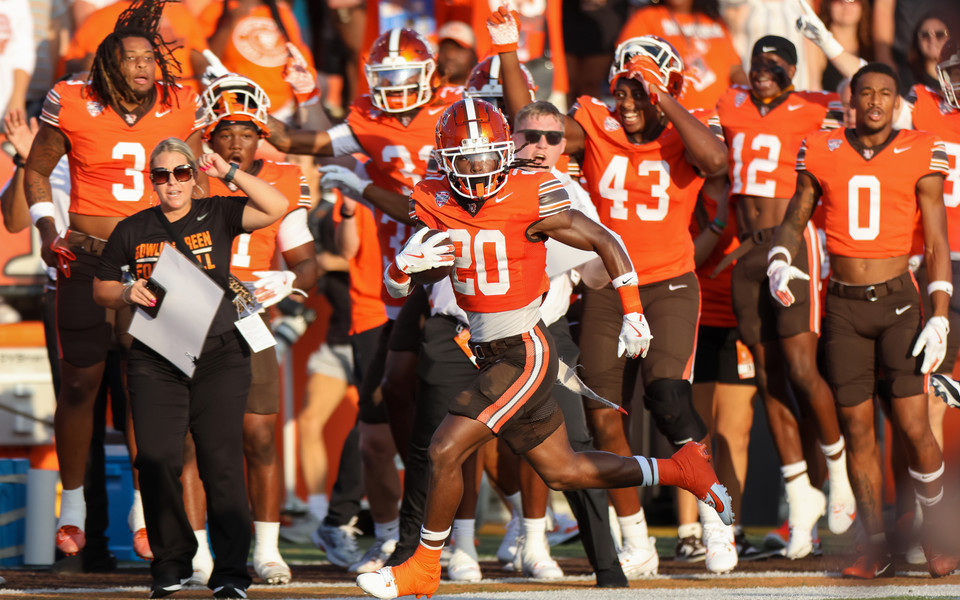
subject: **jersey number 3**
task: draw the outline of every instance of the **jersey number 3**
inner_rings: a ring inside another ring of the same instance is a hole
[[[123,160],[127,157],[133,157],[133,167],[124,169],[124,175],[132,179],[132,187],[128,187],[125,183],[113,183],[112,188],[112,193],[116,200],[123,202],[135,202],[142,199],[145,188],[145,184],[143,171],[146,165],[146,154],[142,144],[133,142],[119,142],[113,148],[111,158],[117,161]]]

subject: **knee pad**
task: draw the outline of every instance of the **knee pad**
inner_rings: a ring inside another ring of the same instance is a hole
[[[685,380],[660,379],[646,386],[644,396],[645,407],[649,410],[659,431],[675,446],[680,446],[688,441],[700,441],[707,435],[707,429],[703,421],[693,406],[691,384]]]

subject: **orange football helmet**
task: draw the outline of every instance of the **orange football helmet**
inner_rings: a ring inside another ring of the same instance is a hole
[[[205,119],[204,136],[209,137],[220,121],[229,121],[252,122],[259,130],[261,137],[269,135],[268,119],[269,97],[259,85],[247,77],[231,73],[216,79],[206,88],[201,96]]]
[[[463,92],[464,97],[478,98],[489,102],[502,109],[503,90],[501,76],[500,56],[496,54],[482,60],[472,69]],[[525,77],[530,95],[530,101],[534,103],[537,86],[531,73],[522,63],[521,68]]]
[[[440,169],[445,172],[453,189],[462,196],[475,200],[482,200],[496,194],[506,182],[508,169],[514,158],[514,147],[507,118],[493,104],[479,99],[465,98],[448,107],[438,121],[436,132],[436,146],[435,155],[438,159]]]
[[[423,105],[430,101],[432,94],[432,80],[436,67],[433,49],[427,40],[412,29],[395,28],[384,33],[374,42],[364,68],[373,104],[383,111],[393,113],[404,112]]]
[[[625,40],[616,49],[613,63],[610,69],[608,80],[612,91],[619,77],[628,73],[628,65],[635,56],[645,54],[654,61],[659,68],[661,81],[664,87],[674,98],[678,98],[682,93],[684,84],[684,65],[677,50],[667,41],[657,36],[651,35],[645,35]]]
[[[942,48],[937,67],[937,72],[941,87],[942,94],[947,102],[956,109],[960,109],[960,63],[960,37],[950,37]]]

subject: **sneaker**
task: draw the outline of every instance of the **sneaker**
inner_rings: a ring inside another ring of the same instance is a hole
[[[555,560],[551,557],[548,544],[544,537],[540,543],[528,542],[525,536],[519,536],[517,544],[517,551],[514,563],[514,569],[529,577],[540,580],[553,580],[562,578],[564,574]]]
[[[222,598],[243,599],[247,598],[246,589],[232,584],[224,584],[213,589],[213,598]]]
[[[357,575],[357,585],[367,593],[382,599],[391,599],[400,596],[414,595],[418,598],[425,595],[429,598],[435,593],[439,586],[440,578],[440,566],[438,562],[429,573],[414,557],[396,567],[385,567],[375,572]]]
[[[678,486],[690,492],[700,500],[715,509],[724,525],[730,525],[734,522],[731,499],[725,487],[720,484],[712,467],[709,462],[709,455],[704,444],[692,441],[687,443],[671,457],[680,470],[682,481]]]
[[[328,561],[335,565],[346,568],[358,562],[364,556],[357,546],[356,537],[362,533],[355,525],[358,518],[353,517],[348,524],[339,526],[332,526],[322,522],[311,536],[315,546],[324,551]]]
[[[348,571],[358,573],[370,573],[376,571],[385,566],[386,561],[396,548],[397,540],[391,539],[385,540],[376,540],[361,558],[357,561],[349,566]]]
[[[674,560],[679,562],[690,563],[703,561],[705,558],[706,550],[700,537],[692,535],[682,538],[678,538]]]
[[[454,546],[447,567],[447,577],[452,581],[465,582],[476,582],[482,580],[482,574],[478,561],[478,557],[475,548],[470,545],[462,547]]]
[[[214,566],[212,557],[208,548],[204,551],[198,551],[194,556],[192,560],[192,565],[193,573],[186,583],[197,586],[206,587],[211,576]]]
[[[558,514],[549,509],[548,514],[552,516],[552,526],[547,530],[546,535],[549,546],[553,546],[567,542],[579,535],[579,526],[576,520],[569,515],[562,513]]]
[[[880,578],[894,577],[895,571],[892,559],[889,554],[884,553],[878,556],[871,557],[866,554],[858,558],[853,565],[844,569],[840,574],[844,578],[863,579],[868,580]]]
[[[655,545],[655,538],[651,536],[648,540],[648,544],[644,547],[637,548],[630,545],[626,545],[618,552],[618,556],[622,570],[628,579],[634,579],[645,576],[658,574],[659,560]]]
[[[321,522],[312,513],[308,513],[300,517],[295,518],[290,525],[280,527],[279,532],[279,538],[287,542],[294,544],[305,544],[310,543],[312,534],[319,526]]]
[[[713,573],[728,573],[736,567],[738,562],[738,555],[732,526],[719,523],[706,523],[703,528],[703,536],[706,549],[705,564],[707,570]]]
[[[832,534],[840,535],[846,532],[852,525],[855,520],[857,512],[855,498],[848,482],[844,481],[837,485],[831,480],[829,496],[828,526]]]
[[[734,539],[739,559],[748,561],[762,558],[762,552],[756,547],[747,539],[741,526],[734,526]]]
[[[507,523],[504,537],[497,551],[497,560],[504,564],[504,569],[511,570],[517,550],[517,541],[520,531],[521,522],[519,517],[513,517]]]
[[[284,585],[290,583],[292,578],[292,574],[289,567],[278,553],[268,560],[258,560],[255,555],[253,563],[254,569],[259,578],[267,585]]]
[[[85,532],[78,527],[71,525],[66,525],[59,527],[56,533],[56,548],[67,556],[72,556],[80,552],[86,544]]]
[[[960,384],[948,376],[940,374],[933,374],[930,379],[931,389],[932,393],[943,401],[949,406],[955,408],[960,408]]]
[[[163,598],[183,589],[183,584],[187,582],[186,578],[181,580],[175,580],[171,582],[163,583],[156,583],[152,586],[151,591],[150,598]]]
[[[146,529],[142,528],[136,531],[133,535],[133,548],[136,555],[142,559],[149,561],[154,558],[149,542]]]
[[[812,487],[807,487],[806,497],[801,501],[789,505],[790,538],[785,549],[785,557],[794,560],[803,558],[813,553],[813,529],[819,519],[826,511],[826,496],[820,491]]]

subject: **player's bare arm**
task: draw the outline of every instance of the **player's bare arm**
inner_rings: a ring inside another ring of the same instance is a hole
[[[265,227],[275,222],[283,216],[288,205],[288,201],[284,195],[272,185],[257,177],[237,168],[235,164],[227,163],[218,153],[208,153],[199,157],[197,161],[198,168],[211,176],[222,178],[226,181],[232,182],[241,189],[248,198],[242,217],[242,226],[245,231],[251,231]]]
[[[571,209],[545,218],[528,227],[528,236],[533,237],[540,235],[549,237],[570,246],[583,250],[593,250],[598,254],[612,279],[629,272],[633,270],[632,262],[618,237],[602,225],[593,221],[578,211]]]
[[[302,290],[309,290],[315,285],[319,276],[317,262],[315,258],[315,251],[313,241],[294,247],[282,252],[283,261],[296,276],[292,286]]]
[[[327,131],[300,130],[291,128],[271,115],[268,121],[270,134],[266,141],[284,153],[325,156],[333,156],[332,142]]]
[[[784,248],[790,253],[789,257],[781,254],[780,258],[791,258],[797,254],[804,229],[812,214],[820,194],[819,185],[814,177],[806,172],[798,173],[796,190],[789,203],[785,217],[774,237],[773,246]],[[775,258],[772,250],[770,258]]]
[[[952,271],[947,229],[947,219],[943,198],[944,176],[940,174],[930,174],[918,180],[916,187],[917,199],[921,214],[925,245],[924,258],[928,273],[928,279],[932,282],[940,281],[951,282]],[[947,316],[949,307],[950,295],[941,289],[930,294],[933,311],[933,316]]]
[[[52,203],[52,191],[49,177],[59,161],[69,151],[69,143],[66,137],[60,130],[46,124],[41,124],[25,164],[24,185],[28,207],[44,202]],[[58,236],[53,216],[40,218],[36,223],[41,239],[41,255],[45,263],[50,266],[56,266],[57,260],[55,253],[50,249],[50,244]]]
[[[343,204],[340,210],[341,220],[337,225],[334,236],[334,241],[339,255],[348,260],[354,258],[360,250],[361,241],[357,226],[356,212],[358,209],[357,202],[343,195]]]
[[[673,123],[684,142],[688,161],[696,167],[705,176],[717,175],[726,172],[728,161],[727,147],[708,127],[689,112],[675,99],[670,94],[662,94],[658,105],[665,116]]]

